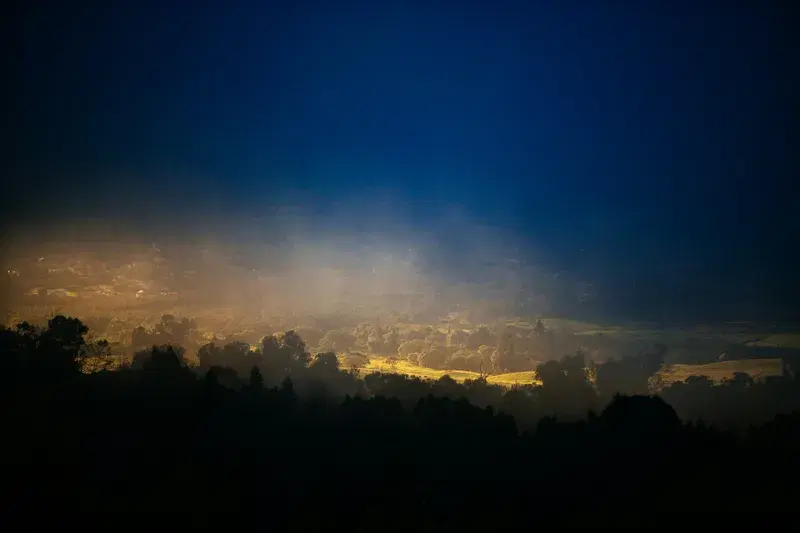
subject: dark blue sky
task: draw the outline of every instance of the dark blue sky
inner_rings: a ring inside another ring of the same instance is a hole
[[[798,21],[792,2],[612,1],[541,2],[381,1],[190,2],[26,2],[19,13],[14,155],[10,174],[18,185],[37,183],[32,202],[54,208],[38,195],[69,198],[72,211],[86,209],[101,217],[148,216],[167,202],[196,216],[208,204],[224,216],[269,215],[276,206],[300,202],[323,218],[330,204],[368,202],[372,196],[391,197],[408,228],[426,228],[448,205],[537,247],[551,266],[607,287],[607,304],[635,314],[645,309],[791,306],[798,293],[794,275],[798,224],[792,182],[798,171],[797,81]]]

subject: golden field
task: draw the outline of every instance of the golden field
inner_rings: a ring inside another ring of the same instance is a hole
[[[750,359],[744,360],[726,361],[702,365],[693,365],[679,364],[667,366],[659,372],[664,384],[687,380],[690,376],[706,376],[717,382],[731,379],[736,372],[746,373],[757,379],[781,375],[781,359]],[[438,379],[446,375],[459,382],[480,377],[476,372],[457,370],[438,370],[424,367],[405,360],[391,360],[385,357],[372,357],[367,365],[359,369],[362,373],[383,372],[397,373],[424,379]],[[537,384],[534,371],[527,371],[490,375],[486,379],[490,383],[511,387],[516,385]]]

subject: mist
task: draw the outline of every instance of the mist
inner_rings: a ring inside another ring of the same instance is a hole
[[[537,316],[584,297],[586,280],[572,280],[542,265],[544,256],[511,232],[479,221],[455,207],[440,206],[433,217],[415,218],[387,193],[368,192],[369,205],[359,196],[321,208],[298,204],[269,209],[263,216],[224,215],[179,203],[169,214],[155,209],[119,209],[114,217],[42,217],[29,224],[13,226],[3,250],[4,267],[8,274],[10,307],[37,305],[46,300],[51,307],[74,314],[150,312],[154,315],[179,309],[185,314],[224,313],[231,320],[260,315],[346,315],[365,319],[418,316],[430,321],[444,320],[450,313],[473,313],[474,320],[489,321],[504,316]]]

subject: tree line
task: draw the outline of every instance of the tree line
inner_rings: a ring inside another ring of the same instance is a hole
[[[267,526],[306,529],[324,527],[390,527],[441,524],[452,527],[500,527],[524,524],[647,526],[663,514],[684,511],[719,513],[728,507],[769,513],[789,508],[793,493],[784,489],[797,473],[800,420],[796,411],[797,379],[788,375],[762,384],[742,378],[716,388],[695,381],[666,389],[660,396],[638,393],[620,395],[603,388],[602,370],[590,381],[580,354],[545,363],[538,371],[543,385],[508,389],[492,386],[482,377],[459,384],[448,377],[431,382],[392,374],[362,375],[340,367],[335,352],[310,354],[297,332],[266,336],[255,349],[238,344],[204,346],[198,367],[189,365],[178,346],[154,346],[137,354],[128,366],[110,369],[108,343],[87,341],[88,328],[78,319],[57,316],[43,329],[24,323],[0,330],[2,371],[4,500],[7,520],[26,520],[27,525],[52,520],[102,520],[111,513],[162,513],[203,524],[216,512],[236,512],[233,519],[263,520]],[[696,417],[681,417],[677,399],[709,411],[730,404],[730,412],[742,411],[743,425],[711,424]],[[638,367],[643,376],[662,348],[636,362],[618,363],[615,372]],[[762,415],[767,405],[773,410],[769,419]]]

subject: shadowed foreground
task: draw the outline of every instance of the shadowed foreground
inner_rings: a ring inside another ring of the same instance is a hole
[[[216,365],[201,369],[189,368],[178,349],[166,347],[137,355],[129,368],[87,373],[87,365],[103,361],[105,345],[85,342],[86,327],[76,320],[57,316],[42,330],[24,324],[1,332],[2,363],[4,520],[23,525],[108,523],[108,513],[170,513],[186,525],[205,525],[214,512],[237,512],[229,518],[298,530],[336,527],[381,529],[401,524],[426,525],[438,522],[455,527],[485,523],[493,528],[534,523],[560,525],[648,525],[668,513],[695,511],[713,513],[720,519],[724,509],[770,513],[788,510],[797,473],[800,417],[787,413],[743,432],[723,432],[702,424],[682,422],[674,409],[660,398],[640,395],[618,396],[604,402],[570,377],[570,357],[555,377],[540,369],[543,385],[533,394],[517,388],[498,398],[483,378],[462,384],[443,378],[433,384],[396,375],[372,374],[361,380],[356,373],[340,371],[335,354],[309,355],[301,338],[288,334],[263,339],[259,353],[241,351],[238,367],[250,369],[248,377],[238,380],[235,370]],[[598,413],[559,421],[549,416],[525,419],[532,409],[568,412],[593,404]],[[797,381],[787,377],[780,382],[780,397],[796,397]],[[247,357],[257,357],[258,364],[247,365]]]

